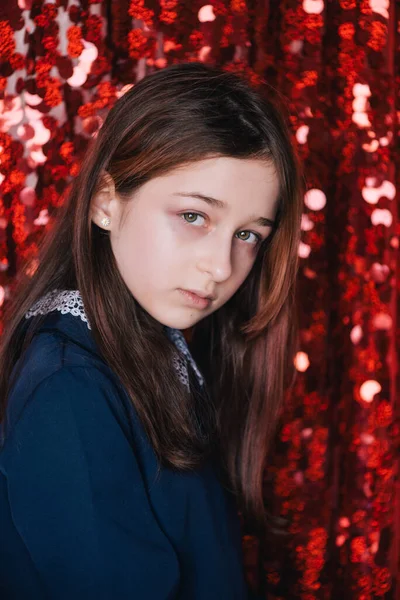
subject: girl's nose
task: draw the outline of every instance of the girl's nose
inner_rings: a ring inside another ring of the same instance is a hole
[[[202,271],[207,272],[215,282],[224,282],[232,275],[232,247],[231,240],[226,240],[221,241],[221,237],[212,243],[207,239],[208,243],[198,262],[198,268]]]

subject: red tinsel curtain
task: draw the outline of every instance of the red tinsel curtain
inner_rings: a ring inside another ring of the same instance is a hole
[[[399,570],[400,493],[398,479],[400,392],[399,387],[399,212],[396,196],[399,174],[400,1],[394,0],[108,0],[11,0],[0,3],[0,306],[12,294],[14,277],[25,259],[32,274],[36,267],[37,246],[50,219],[63,201],[69,182],[79,172],[80,160],[90,138],[95,135],[116,99],[145,74],[175,62],[202,60],[238,72],[255,84],[263,77],[287,99],[293,133],[305,166],[308,188],[304,202],[299,283],[301,350],[295,358],[299,375],[294,393],[288,400],[273,453],[265,474],[265,500],[267,508],[290,519],[292,535],[274,546],[242,531],[248,581],[258,582],[268,599],[400,599]]]

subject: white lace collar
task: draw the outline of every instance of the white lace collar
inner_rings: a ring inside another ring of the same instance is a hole
[[[56,310],[63,314],[69,313],[85,322],[90,331],[91,327],[85,311],[82,298],[79,290],[53,290],[45,295],[37,301],[25,315],[25,319],[41,314],[46,314]],[[184,336],[180,330],[164,326],[164,329],[168,337],[174,344],[178,351],[178,355],[174,355],[174,367],[177,369],[180,380],[189,388],[189,380],[186,361],[189,361],[202,387],[204,380],[191,354]]]

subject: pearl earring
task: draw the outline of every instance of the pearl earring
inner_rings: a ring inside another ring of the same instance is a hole
[[[104,217],[101,221],[102,226],[104,227],[108,227],[110,225],[111,221],[108,217]]]

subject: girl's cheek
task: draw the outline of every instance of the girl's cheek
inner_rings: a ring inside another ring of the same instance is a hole
[[[181,230],[184,229],[183,226],[182,218],[175,214],[171,213],[169,213],[166,218],[165,225],[169,230],[177,234],[180,234]]]
[[[183,217],[176,215],[174,216],[176,217],[171,219],[169,225],[170,229],[176,237],[176,241],[194,241],[200,237],[205,231],[204,227],[201,227],[197,225],[192,225],[184,221]]]

